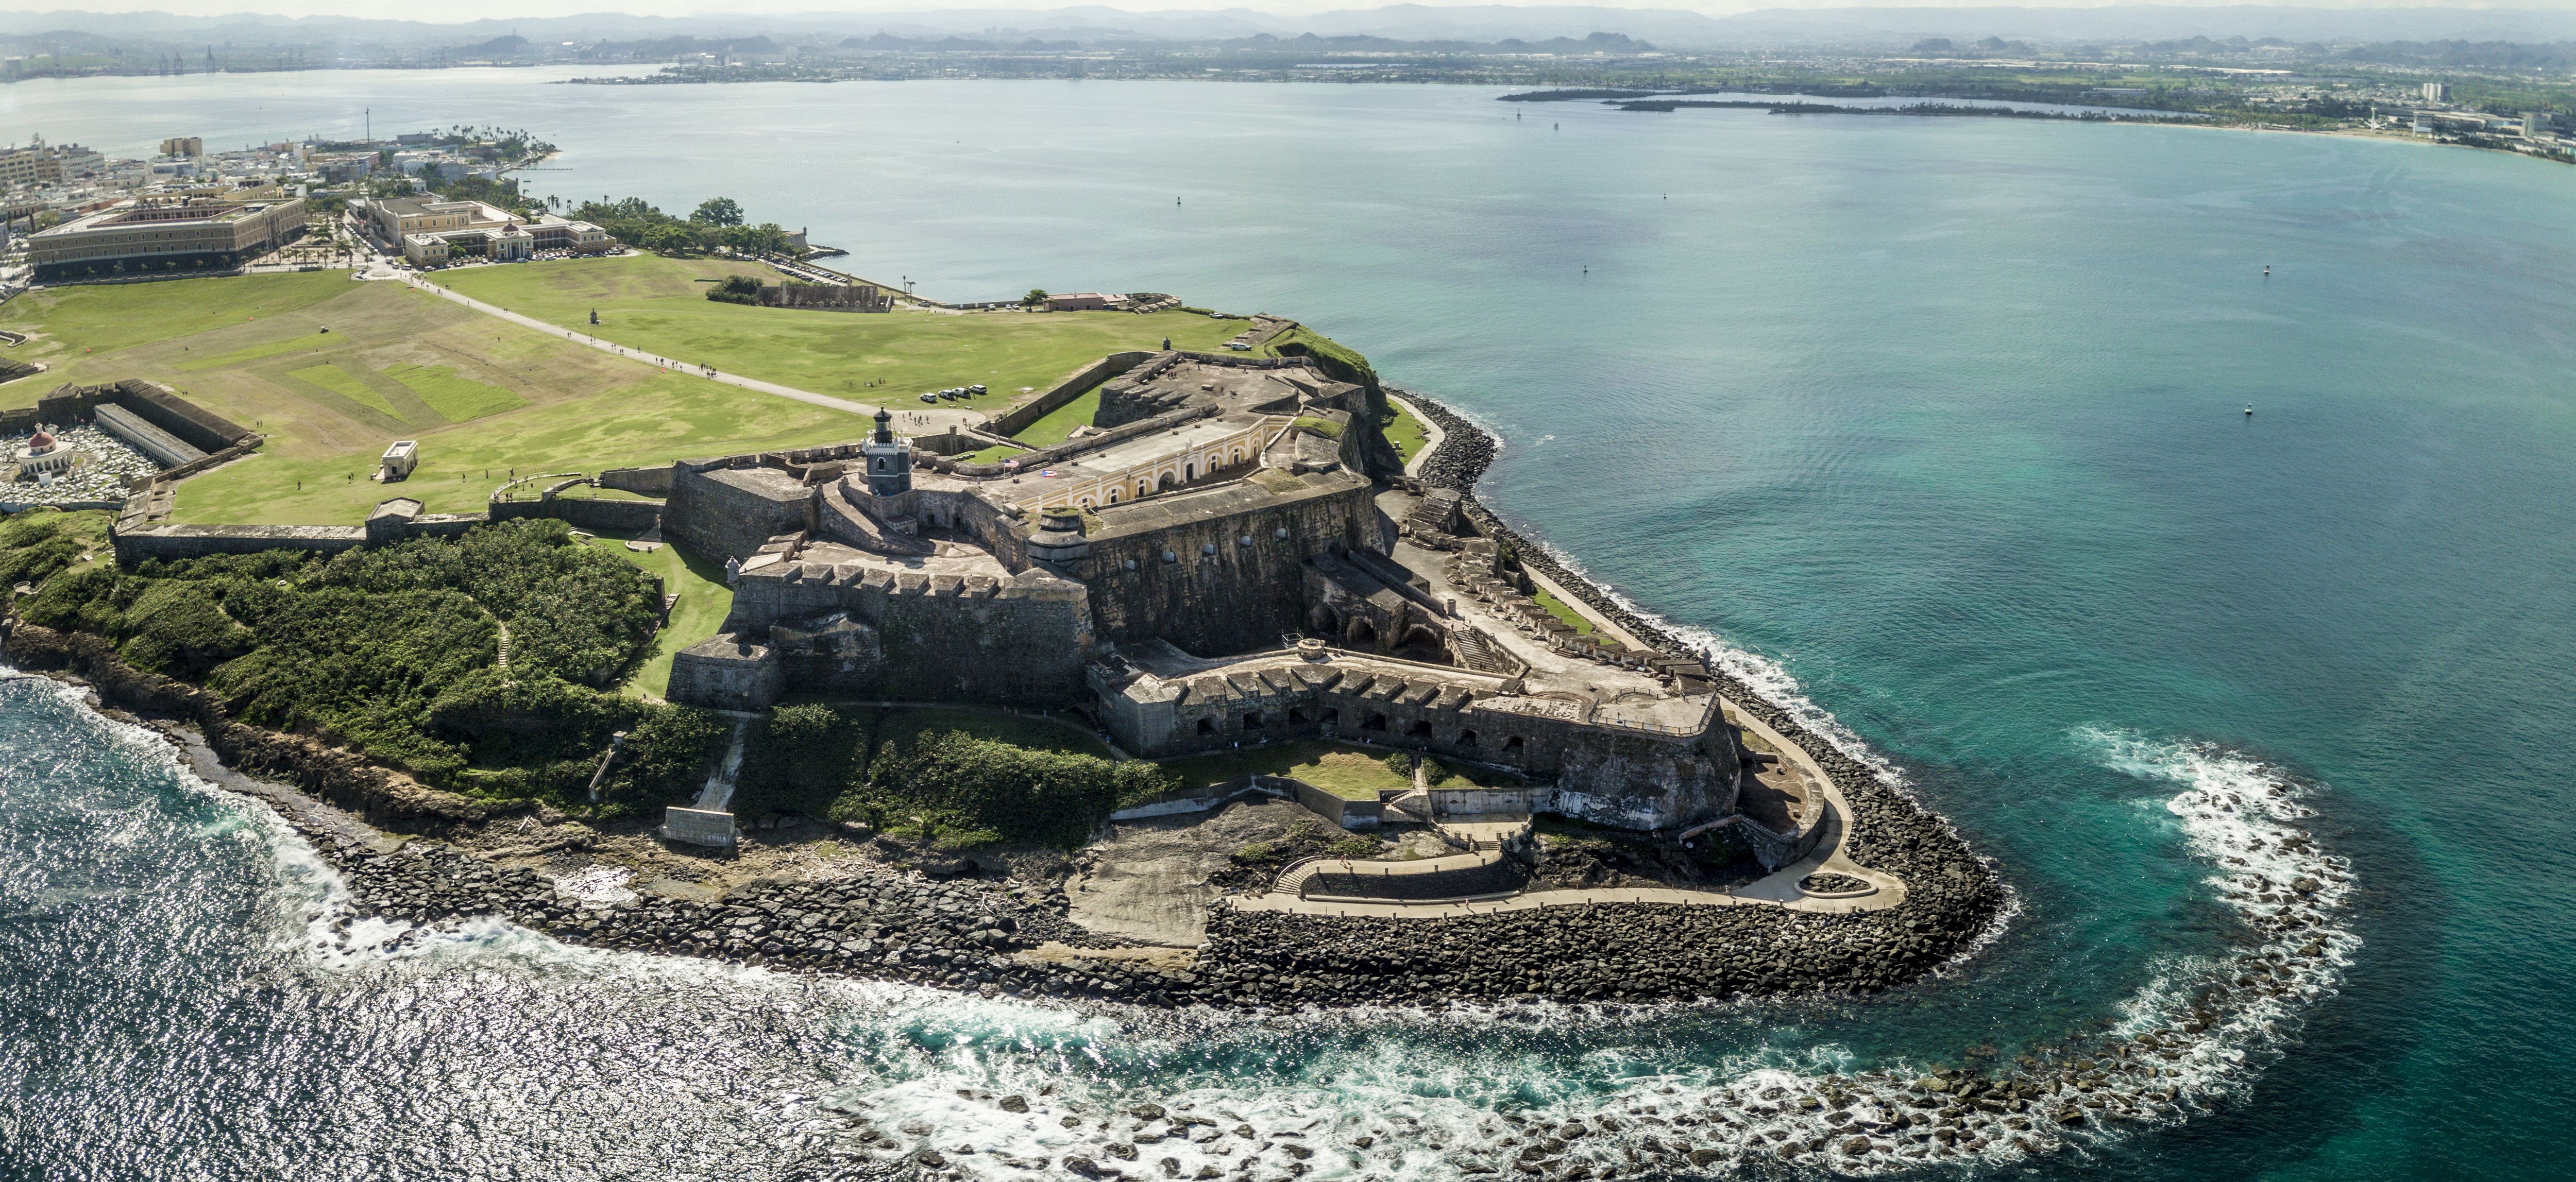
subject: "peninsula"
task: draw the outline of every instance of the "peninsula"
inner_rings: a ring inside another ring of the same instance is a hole
[[[1228,316],[1159,296],[1046,296],[976,309],[786,295],[755,259],[617,255],[412,272],[400,267],[38,288],[4,307],[24,376],[0,387],[9,515],[0,527],[6,659],[92,686],[104,708],[161,728],[209,782],[266,800],[346,882],[323,916],[328,942],[377,948],[498,921],[580,945],[1069,1004],[1208,1013],[1626,1005],[1887,990],[1973,953],[2007,902],[1995,870],[1889,780],[1487,511],[1475,489],[1501,442],[1437,399],[1387,383],[1359,353],[1289,318]],[[2322,879],[2251,881],[2241,971],[2149,1030],[2076,1037],[2014,1061],[1827,1076],[1740,1095],[1632,1145],[1664,1169],[1760,1157],[1873,1169],[1911,1159],[2030,1153],[2185,1110],[2187,1072],[2226,1070],[2220,1034],[2262,1018],[2267,1000],[2325,989],[2339,870]],[[1090,1178],[1162,1141],[1166,1175],[1220,1176],[1202,1127],[1146,1102],[1062,1167]],[[1568,1178],[1588,1151],[1562,1129],[1504,1142],[1528,1172]],[[947,1159],[853,1117],[856,1138],[936,1172]],[[975,1099],[1054,1120],[1045,1095]]]

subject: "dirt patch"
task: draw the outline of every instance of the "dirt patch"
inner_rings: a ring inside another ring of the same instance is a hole
[[[1275,849],[1292,844],[1291,829],[1316,830],[1327,840],[1348,836],[1295,804],[1279,801],[1243,801],[1205,815],[1153,819],[1114,826],[1111,836],[1076,855],[1074,872],[1065,884],[1070,919],[1102,935],[1173,947],[1194,947],[1203,941],[1208,907],[1244,870],[1233,855],[1249,846],[1266,845]]]

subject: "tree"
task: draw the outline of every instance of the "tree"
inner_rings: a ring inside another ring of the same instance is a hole
[[[1021,302],[1026,306],[1037,306],[1045,304],[1050,296],[1044,289],[1033,288],[1023,298]]]
[[[743,225],[744,217],[741,207],[730,198],[716,197],[703,202],[690,216],[691,221],[699,224],[720,227]]]

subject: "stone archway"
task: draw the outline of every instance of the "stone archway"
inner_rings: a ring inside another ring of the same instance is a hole
[[[1378,646],[1378,636],[1375,628],[1370,621],[1363,617],[1354,616],[1346,624],[1346,647],[1358,650],[1375,651]]]
[[[1168,491],[1176,485],[1177,481],[1174,475],[1168,471],[1161,475],[1156,491]]]

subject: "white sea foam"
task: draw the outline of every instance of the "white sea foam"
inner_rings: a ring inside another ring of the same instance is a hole
[[[2090,728],[2075,738],[2103,766],[2175,794],[2160,800],[2191,854],[2209,863],[2218,899],[2244,917],[2257,938],[2233,952],[2174,960],[2124,1005],[2113,1035],[2012,1076],[2052,1089],[2023,1113],[1961,1112],[1953,1142],[1886,1125],[1898,1112],[1927,1116],[1914,1064],[1882,1063],[1858,1072],[1843,1047],[1787,1042],[1701,1063],[1649,1039],[1617,1040],[1666,1014],[1547,1005],[1376,1013],[1355,1033],[1346,1014],[1164,1013],[971,997],[890,982],[823,981],[715,962],[578,948],[496,918],[429,927],[348,916],[345,885],[308,843],[258,801],[249,808],[308,918],[294,932],[316,967],[514,963],[529,970],[744,990],[745,1004],[820,1003],[857,1059],[824,1088],[803,1073],[774,1080],[744,1119],[773,1123],[780,1143],[824,1161],[936,1151],[966,1178],[1023,1177],[1036,1161],[1086,1157],[1104,1166],[1151,1173],[1168,1157],[1186,1178],[1208,1168],[1232,1176],[1251,1153],[1276,1170],[1300,1147],[1314,1179],[1450,1179],[1548,1143],[1545,1130],[1579,1120],[1588,1133],[1567,1140],[1561,1159],[1638,1174],[1642,1164],[1707,1173],[1786,1158],[1811,1169],[1864,1176],[1948,1163],[1973,1169],[2129,1135],[2240,1093],[2295,1034],[2299,1011],[2335,990],[2357,940],[2336,921],[2352,887],[2347,866],[2301,831],[2300,787],[2258,761],[2213,747]],[[1592,1034],[1590,1052],[1528,1049],[1515,1030],[1532,1026]],[[1747,658],[1730,663],[1783,705],[1803,701],[1777,666]],[[2128,1113],[2060,1127],[2054,1115],[2085,1102],[2082,1081]],[[182,780],[208,791],[154,732],[117,725],[118,734],[172,761]],[[1337,1038],[1331,1053],[1269,1052],[1268,1047]],[[1144,1120],[1132,1106],[1152,1102],[1168,1113]],[[1831,737],[1830,716],[1816,713],[1813,728]],[[1856,1135],[1872,1147],[1843,1152]]]
[[[1031,1020],[1040,1007],[931,999],[905,1017],[912,1038],[936,1029],[938,1051],[812,1102],[780,1103],[781,1115],[805,1110],[814,1142],[852,1152],[864,1127],[876,1153],[935,1151],[966,1177],[1012,1177],[1033,1160],[1079,1156],[1133,1172],[1169,1158],[1186,1178],[1206,1167],[1232,1175],[1249,1152],[1278,1167],[1291,1144],[1307,1148],[1314,1178],[1455,1179],[1469,1161],[1492,1166],[1546,1140],[1533,1130],[1578,1120],[1590,1131],[1566,1144],[1563,1157],[1633,1174],[1641,1161],[1712,1172],[1786,1157],[1805,1166],[1858,1177],[1949,1163],[1972,1169],[2127,1137],[2240,1093],[2295,1032],[2299,1011],[2333,991],[2356,940],[2334,921],[2351,887],[2347,869],[2295,825],[2306,814],[2295,783],[2255,760],[2207,747],[2090,730],[2078,738],[2106,767],[2178,793],[2161,799],[2193,855],[2213,865],[2212,885],[2258,936],[2244,949],[2164,964],[2155,983],[2124,1003],[2113,1037],[2090,1040],[2024,1070],[1997,1073],[2047,1091],[2015,1112],[1953,1111],[1950,1140],[1923,1124],[1890,1129],[1895,1114],[1936,1121],[1912,1064],[1854,1070],[1843,1047],[1807,1046],[1746,1052],[1713,1065],[1684,1063],[1639,1046],[1604,1045],[1572,1062],[1478,1035],[1425,1051],[1430,1026],[1507,1029],[1523,1007],[1371,1019],[1379,1036],[1304,1059],[1300,1069],[1239,1076],[1192,1064],[1206,1048],[1327,1028],[1322,1014],[1265,1019],[1255,1035],[1238,1015],[1140,1015],[1111,1031],[1098,1021]],[[1580,1010],[1552,1009],[1540,1022],[1594,1026]],[[1164,1120],[1142,1119],[1127,1109],[1144,1100],[1169,1110]],[[1216,1130],[1174,1124],[1173,1118],[1215,1120]],[[1029,1111],[1005,1111],[1007,1096],[1022,1097]],[[2077,1126],[2056,1119],[2074,1109],[2087,1113]],[[1872,1148],[1844,1153],[1854,1136]]]

